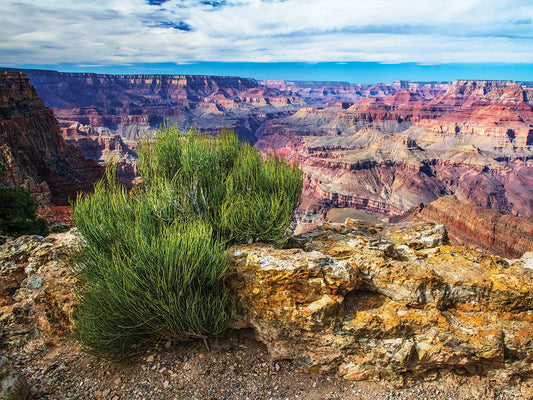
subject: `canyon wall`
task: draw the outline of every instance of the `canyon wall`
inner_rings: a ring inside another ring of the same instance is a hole
[[[79,148],[66,143],[61,136],[59,127],[52,111],[46,107],[29,81],[28,77],[22,73],[10,71],[0,71],[0,163],[6,167],[2,183],[7,186],[16,187],[22,186],[28,188],[40,207],[52,205],[67,205],[70,198],[75,198],[78,191],[89,191],[97,178],[101,173],[101,168],[93,162],[86,160]]]
[[[450,239],[455,243],[462,245],[475,246],[491,253],[512,258],[516,258],[533,249],[533,218],[518,217],[502,214],[496,210],[482,208],[468,201],[460,201],[454,196],[444,196],[429,204],[420,206],[408,218],[412,220],[423,221],[442,224],[446,227]]]
[[[423,92],[402,89],[390,95],[361,99],[349,107],[304,108],[290,116],[270,121],[262,126],[257,146],[263,150],[276,149],[301,164],[308,181],[308,196],[328,200],[331,207],[361,207],[387,215],[397,215],[407,211],[420,202],[428,203],[445,195],[454,194],[460,199],[469,199],[481,207],[495,209],[507,214],[528,217],[533,216],[533,182],[530,178],[533,166],[533,111],[532,90],[512,82],[486,81],[457,81],[449,85],[446,92],[433,98],[426,98]]]
[[[192,126],[211,133],[223,126],[234,128],[241,138],[253,143],[263,151],[273,150],[301,164],[305,179],[303,199],[297,214],[300,221],[315,224],[323,220],[329,209],[343,207],[363,209],[392,217],[401,215],[421,203],[428,204],[443,196],[453,195],[483,208],[496,210],[504,214],[525,217],[533,217],[533,88],[510,81],[466,81],[422,83],[399,81],[388,84],[364,85],[344,82],[260,81],[244,78],[177,75],[115,75],[81,74],[28,70],[28,74],[47,105],[53,108],[66,141],[81,147],[85,155],[102,165],[112,159],[118,161],[122,180],[130,183],[135,177],[135,139],[150,134],[165,120],[176,123],[184,130]]]

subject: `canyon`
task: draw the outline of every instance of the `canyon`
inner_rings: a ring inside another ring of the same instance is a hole
[[[214,133],[222,126],[228,126],[264,152],[275,151],[301,165],[305,180],[296,235],[279,244],[250,243],[233,246],[230,251],[231,279],[227,284],[236,299],[237,313],[232,328],[251,332],[265,347],[269,362],[287,362],[292,370],[333,375],[354,381],[380,379],[398,387],[446,378],[477,383],[476,391],[500,386],[519,399],[533,396],[531,357],[533,260],[533,90],[528,84],[503,81],[458,81],[451,83],[394,82],[388,85],[352,85],[340,82],[292,82],[193,76],[121,76],[58,73],[46,71],[0,72],[0,161],[6,168],[2,186],[26,186],[51,220],[61,214],[68,217],[68,202],[81,192],[89,192],[108,161],[118,161],[120,178],[131,185],[136,178],[136,139],[153,133],[163,121]],[[71,256],[84,242],[76,230],[47,237],[23,236],[0,245],[0,343],[7,357],[0,357],[0,372],[16,383],[13,393],[45,396],[63,389],[65,372],[75,384],[65,390],[92,393],[96,398],[109,391],[103,383],[115,386],[114,392],[129,396],[139,375],[145,375],[147,367],[136,369],[130,387],[119,379],[125,371],[110,363],[108,376],[96,367],[79,379],[86,366],[103,362],[82,353],[71,337],[77,301]],[[169,350],[165,373],[176,361],[169,344],[156,349],[155,358]],[[177,386],[178,380],[170,374],[168,380],[161,379],[160,387]],[[220,351],[217,358],[233,351]],[[211,379],[202,373],[197,379]],[[178,365],[187,367],[188,358]],[[343,218],[349,212],[356,218]]]
[[[296,232],[304,232],[325,219],[329,210],[338,208],[361,209],[376,213],[384,218],[400,219],[422,204],[427,205],[444,196],[455,196],[458,202],[470,202],[475,207],[469,224],[487,227],[488,231],[481,235],[485,240],[476,244],[495,253],[508,256],[519,256],[518,251],[493,238],[483,208],[514,217],[513,221],[524,226],[533,226],[533,88],[531,83],[506,81],[413,82],[399,81],[388,84],[364,85],[344,82],[262,81],[247,78],[180,75],[106,75],[35,70],[24,70],[46,105],[52,109],[64,140],[82,150],[85,157],[101,165],[112,160],[117,162],[120,179],[129,185],[136,180],[136,140],[153,134],[162,123],[176,123],[183,131],[191,128],[216,133],[222,126],[234,129],[241,139],[254,144],[264,152],[274,151],[300,164],[305,180],[301,206],[296,213],[299,224]],[[450,218],[451,208],[444,217],[442,203],[438,214],[421,213],[415,218],[440,222],[455,232],[454,239],[471,237],[474,232],[456,219]],[[526,247],[533,242],[533,229],[524,228]],[[498,224],[499,232],[507,232],[514,224]]]
[[[59,127],[51,109],[47,108],[30,83],[28,77],[22,73],[3,70],[0,74],[0,163],[5,169],[1,185],[12,187],[24,187],[29,190],[40,208],[46,208],[52,206],[67,206],[80,191],[90,191],[95,181],[102,174],[102,168],[93,161],[85,159],[80,148],[66,143],[61,136]]]

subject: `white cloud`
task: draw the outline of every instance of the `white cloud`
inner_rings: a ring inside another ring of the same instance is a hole
[[[194,0],[169,0],[159,5],[149,5],[143,0],[125,1],[121,0],[82,2],[72,0],[8,1],[0,21],[0,62],[5,65],[69,63],[105,63],[223,61],[361,61],[437,63],[444,62],[533,62],[533,6],[529,1],[463,0],[376,0],[372,1],[350,0],[288,0],[284,1],[228,0],[217,7]]]

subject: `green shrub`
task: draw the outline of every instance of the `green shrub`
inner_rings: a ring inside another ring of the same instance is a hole
[[[240,146],[237,138],[232,131],[222,131],[217,138],[196,134],[191,131],[184,137],[175,126],[164,126],[154,140],[146,139],[139,144],[139,165],[140,173],[147,186],[158,189],[162,180],[170,185],[170,191],[175,194],[170,219],[185,215],[203,218],[211,225],[219,239],[227,242],[244,241],[250,238],[269,241],[281,239],[289,226],[300,197],[302,186],[301,172],[297,166],[288,164],[274,154],[268,155],[265,160],[257,149],[245,143]]]
[[[53,225],[49,227],[50,233],[62,233],[67,231],[70,229],[68,225],[66,224],[60,223],[58,223]]]
[[[233,132],[222,131],[217,138],[191,132],[184,136],[176,127],[166,125],[161,128],[155,138],[143,140],[139,145],[139,166],[143,184],[128,193],[118,182],[112,167],[108,167],[104,178],[96,184],[94,194],[77,197],[73,213],[74,221],[87,243],[78,256],[82,286],[76,320],[76,332],[81,343],[90,351],[118,355],[126,353],[135,345],[170,339],[176,341],[222,334],[227,328],[235,311],[225,285],[228,275],[227,246],[236,241],[252,239],[273,240],[282,238],[290,223],[301,193],[302,179],[300,170],[273,155],[264,160],[258,151],[246,144],[240,145]]]
[[[48,233],[48,226],[46,220],[36,217],[36,204],[29,191],[23,188],[0,188],[0,232],[8,236],[17,237],[23,235],[37,235],[46,236]]]

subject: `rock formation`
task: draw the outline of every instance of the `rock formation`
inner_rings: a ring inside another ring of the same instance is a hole
[[[47,105],[53,108],[67,142],[80,146],[86,156],[101,164],[113,159],[118,162],[122,181],[131,182],[135,177],[135,139],[151,133],[166,119],[185,129],[193,126],[205,131],[213,131],[223,126],[234,127],[242,139],[254,142],[263,151],[274,149],[301,164],[306,179],[302,205],[297,214],[300,221],[315,225],[323,219],[329,209],[339,207],[363,209],[394,217],[405,213],[421,203],[428,204],[443,196],[454,195],[461,201],[467,200],[480,207],[523,218],[533,216],[533,108],[533,87],[509,81],[458,81],[451,83],[422,83],[399,81],[390,84],[352,85],[345,82],[308,82],[258,81],[242,78],[175,75],[110,75],[63,73],[48,71],[26,70]]]
[[[306,178],[305,202],[315,213],[317,208],[345,207],[360,208],[391,216],[402,214],[421,202],[429,203],[442,196],[454,194],[461,200],[469,200],[484,208],[494,209],[506,214],[528,217],[533,216],[531,169],[533,165],[533,112],[532,89],[512,82],[486,81],[455,81],[445,92],[430,99],[423,91],[401,89],[389,95],[362,98],[349,107],[304,108],[290,116],[269,121],[262,126],[257,146],[266,151],[273,148],[300,162]]]
[[[258,339],[266,344],[272,359],[291,359],[298,368],[312,372],[336,373],[353,380],[387,380],[403,386],[417,379],[431,380],[447,373],[483,375],[500,384],[514,384],[531,379],[533,347],[529,338],[533,333],[532,311],[533,257],[531,253],[518,260],[505,260],[499,257],[484,255],[475,248],[449,246],[444,227],[429,224],[376,226],[347,220],[345,224],[325,224],[306,234],[290,238],[283,249],[260,243],[236,246],[230,249],[234,274],[229,286],[236,292],[238,310],[234,328],[252,327]],[[71,317],[76,305],[75,281],[70,272],[70,252],[84,242],[75,231],[44,238],[28,235],[0,246],[0,302],[1,340],[8,347],[16,343],[21,352],[27,347],[37,348],[71,332]]]
[[[533,280],[530,263],[531,254],[520,260],[507,261],[496,256],[486,256],[474,248],[448,246],[446,232],[442,226],[422,225],[416,227],[370,226],[347,220],[346,224],[327,224],[309,233],[292,238],[289,242],[291,248],[275,250],[263,244],[237,246],[232,250],[236,272],[234,283],[239,307],[237,327],[254,327],[257,339],[265,343],[274,359],[292,359],[303,369],[318,372],[336,372],[350,380],[392,380],[402,385],[415,379],[430,379],[446,372],[462,374],[485,374],[501,384],[529,374],[532,368],[529,360],[533,351],[529,338],[533,332],[530,315],[533,299],[530,290]]]
[[[469,245],[481,248],[492,254],[513,258],[521,257],[525,253],[533,250],[533,218],[517,217],[503,214],[496,210],[491,210],[480,207],[468,201],[460,201],[454,196],[444,196],[426,205],[421,205],[407,215],[403,216],[403,220],[407,219],[431,222],[444,225],[451,240],[458,245]]]
[[[71,259],[72,253],[84,242],[75,230],[61,234],[54,234],[45,238],[38,236],[22,236],[14,240],[6,242],[0,249],[0,306],[1,337],[13,340],[24,338],[29,334],[40,341],[53,341],[55,335],[63,336],[70,333],[72,328],[71,319],[75,308],[76,300],[75,288],[76,280],[72,273]]]
[[[0,71],[0,163],[6,167],[3,181],[9,186],[23,186],[29,189],[39,206],[60,205],[67,205],[70,198],[75,197],[78,191],[91,189],[94,182],[101,173],[101,169],[94,162],[88,161],[84,158],[79,148],[66,144],[61,136],[60,131],[52,111],[45,106],[26,76],[20,72]]]
[[[177,123],[184,131],[192,127],[209,132],[224,127],[234,128],[241,138],[254,142],[255,129],[266,119],[266,114],[277,114],[281,112],[295,110],[304,103],[298,95],[282,94],[279,90],[261,85],[256,80],[236,77],[197,76],[191,75],[112,75],[73,73],[61,73],[53,71],[24,70],[28,75],[47,105],[53,109],[59,121],[65,137],[80,135],[94,137],[99,135],[106,136],[118,135],[129,144],[152,132],[166,120]]]

